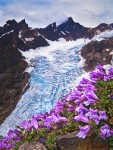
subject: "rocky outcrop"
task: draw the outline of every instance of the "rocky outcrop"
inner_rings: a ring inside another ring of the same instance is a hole
[[[69,133],[64,135],[59,135],[57,138],[57,150],[109,150],[109,147],[106,141],[100,138],[95,137],[94,135],[86,137],[85,139],[80,139],[76,137],[75,138],[76,132],[71,132],[73,133]]]
[[[113,50],[113,38],[109,38],[111,39],[108,39],[100,41],[92,41],[88,44],[84,46],[81,50],[81,54],[85,59],[85,64],[84,68],[86,71],[90,71],[94,69],[98,64],[104,65],[109,64],[111,63],[112,57],[111,53]]]

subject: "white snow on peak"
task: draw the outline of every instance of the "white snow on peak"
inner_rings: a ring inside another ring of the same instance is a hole
[[[7,32],[0,37],[1,38],[6,35],[11,33],[15,30],[10,30],[12,31]]]
[[[18,36],[26,45],[26,40],[25,42],[22,38],[21,32],[22,34],[22,30],[20,31],[19,32],[19,36]]]
[[[65,35],[67,35],[62,31],[60,32]]]
[[[33,41],[35,39],[33,38],[25,38],[26,41]]]
[[[22,30],[20,31],[19,32],[19,36],[17,37],[21,38],[22,37],[21,32],[22,34]]]
[[[53,31],[56,32],[58,30],[56,29]]]
[[[68,33],[69,33],[69,31],[65,31]]]

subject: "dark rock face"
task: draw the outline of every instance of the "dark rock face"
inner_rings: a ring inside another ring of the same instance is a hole
[[[100,41],[93,41],[88,44],[82,48],[81,53],[81,54],[85,59],[85,64],[84,68],[86,71],[90,71],[92,70],[99,64],[103,65],[110,64],[112,59],[112,55],[110,53],[112,52],[113,48],[113,38],[109,38],[111,39],[108,39]]]
[[[89,28],[88,33],[87,32],[86,38],[90,38],[91,40],[92,36],[93,38],[95,34],[96,35],[101,34],[99,33],[106,31],[107,30],[111,31],[109,30],[113,30],[113,24],[109,24],[109,25],[105,23],[101,23],[101,24],[94,28]]]
[[[76,132],[71,132],[73,133],[69,133],[64,135],[59,135],[57,138],[57,150],[109,150],[109,147],[106,141],[100,138],[95,137],[94,135],[86,137],[85,139],[80,139],[76,137],[75,138]]]
[[[12,111],[15,107],[18,101],[19,101],[22,94],[27,89],[28,85],[28,80],[29,76],[27,72],[26,74],[24,71],[28,65],[25,61],[19,50],[19,49],[25,51],[30,49],[34,49],[41,46],[47,46],[49,45],[47,41],[36,31],[29,28],[24,19],[22,21],[18,23],[14,20],[10,20],[2,27],[0,27],[0,125],[4,120]]]
[[[6,116],[7,117],[15,107],[21,95],[22,89],[23,91],[25,86],[28,82],[28,74],[23,72],[27,66],[27,64],[23,59],[20,52],[15,48],[12,45],[10,41],[11,40],[5,40],[5,38],[4,37],[1,41],[0,39],[0,123],[2,123]]]

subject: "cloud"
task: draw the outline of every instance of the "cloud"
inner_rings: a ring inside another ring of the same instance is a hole
[[[56,21],[58,24],[65,20],[68,17],[73,17],[74,21],[77,22],[81,23],[81,24],[89,27],[90,26],[94,27],[95,26],[103,22],[108,23],[112,23],[113,21],[113,11],[112,7],[113,5],[113,1],[111,0],[106,0],[105,2],[102,0],[93,0],[95,1],[87,0],[40,0],[0,0],[0,25],[6,24],[5,23],[6,21],[10,19],[15,19],[18,21],[19,21],[25,18],[29,25],[29,26],[38,27],[44,27],[51,23]]]

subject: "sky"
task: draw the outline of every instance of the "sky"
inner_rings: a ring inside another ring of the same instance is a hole
[[[26,21],[29,25],[31,27],[45,27],[50,24],[54,22],[58,22],[56,23],[59,24],[66,20],[66,18],[71,16],[75,22],[78,22],[83,25],[87,27],[94,27],[100,24],[101,23],[113,23],[113,0],[0,0],[0,26],[3,26],[7,20],[16,19],[14,20],[21,21],[22,19],[26,19]]]

